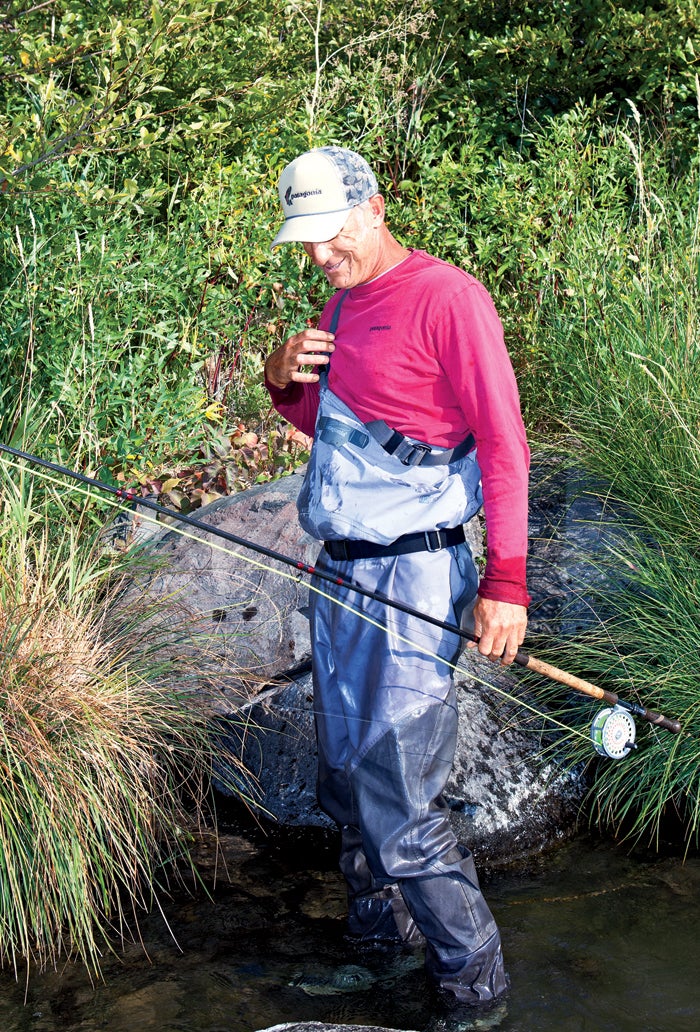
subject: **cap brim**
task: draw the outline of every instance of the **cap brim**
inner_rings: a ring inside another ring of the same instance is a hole
[[[315,243],[329,241],[338,234],[347,220],[352,207],[342,210],[317,214],[301,215],[287,218],[271,244],[271,249],[287,242],[302,242]]]

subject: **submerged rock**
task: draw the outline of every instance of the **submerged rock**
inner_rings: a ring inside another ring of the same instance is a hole
[[[368,1026],[328,1024],[317,1022],[298,1022],[275,1025],[260,1032],[400,1032],[400,1030],[391,1029],[375,1026]]]
[[[375,1026],[368,1026],[328,1024],[317,1022],[298,1022],[275,1025],[260,1032],[401,1032],[398,1030]]]
[[[295,988],[299,988],[308,995],[315,996],[328,996],[363,991],[375,983],[376,979],[372,972],[368,969],[359,965],[346,964],[324,971],[300,971],[290,980],[289,985]]]

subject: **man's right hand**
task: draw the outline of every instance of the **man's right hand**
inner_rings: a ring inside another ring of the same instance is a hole
[[[334,334],[319,329],[309,327],[292,336],[269,356],[265,364],[265,375],[268,382],[278,389],[285,389],[290,382],[305,383],[318,382],[319,376],[314,367],[326,365],[334,348]]]

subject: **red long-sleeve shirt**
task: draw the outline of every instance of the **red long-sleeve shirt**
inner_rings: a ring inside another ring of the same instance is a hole
[[[481,472],[487,533],[487,566],[478,591],[485,598],[525,605],[529,602],[525,575],[527,544],[527,499],[529,456],[513,368],[505,347],[502,326],[490,296],[479,280],[451,265],[415,249],[404,262],[372,281],[353,287],[344,299],[329,371],[329,387],[364,422],[379,419],[408,436],[445,448],[459,444],[471,431],[476,439]],[[319,384],[291,384],[282,391],[267,383],[274,407],[303,432],[313,435],[318,403]],[[336,294],[324,308],[319,327],[327,330],[340,295]]]

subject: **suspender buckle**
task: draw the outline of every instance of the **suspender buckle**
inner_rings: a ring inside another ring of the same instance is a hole
[[[335,447],[340,448],[347,442],[361,449],[366,448],[370,440],[369,434],[342,421],[326,416],[318,418],[316,430],[316,436],[321,440]]]
[[[398,449],[396,453],[403,465],[410,467],[420,465],[427,455],[431,455],[431,447],[407,442],[408,450],[401,456]]]

